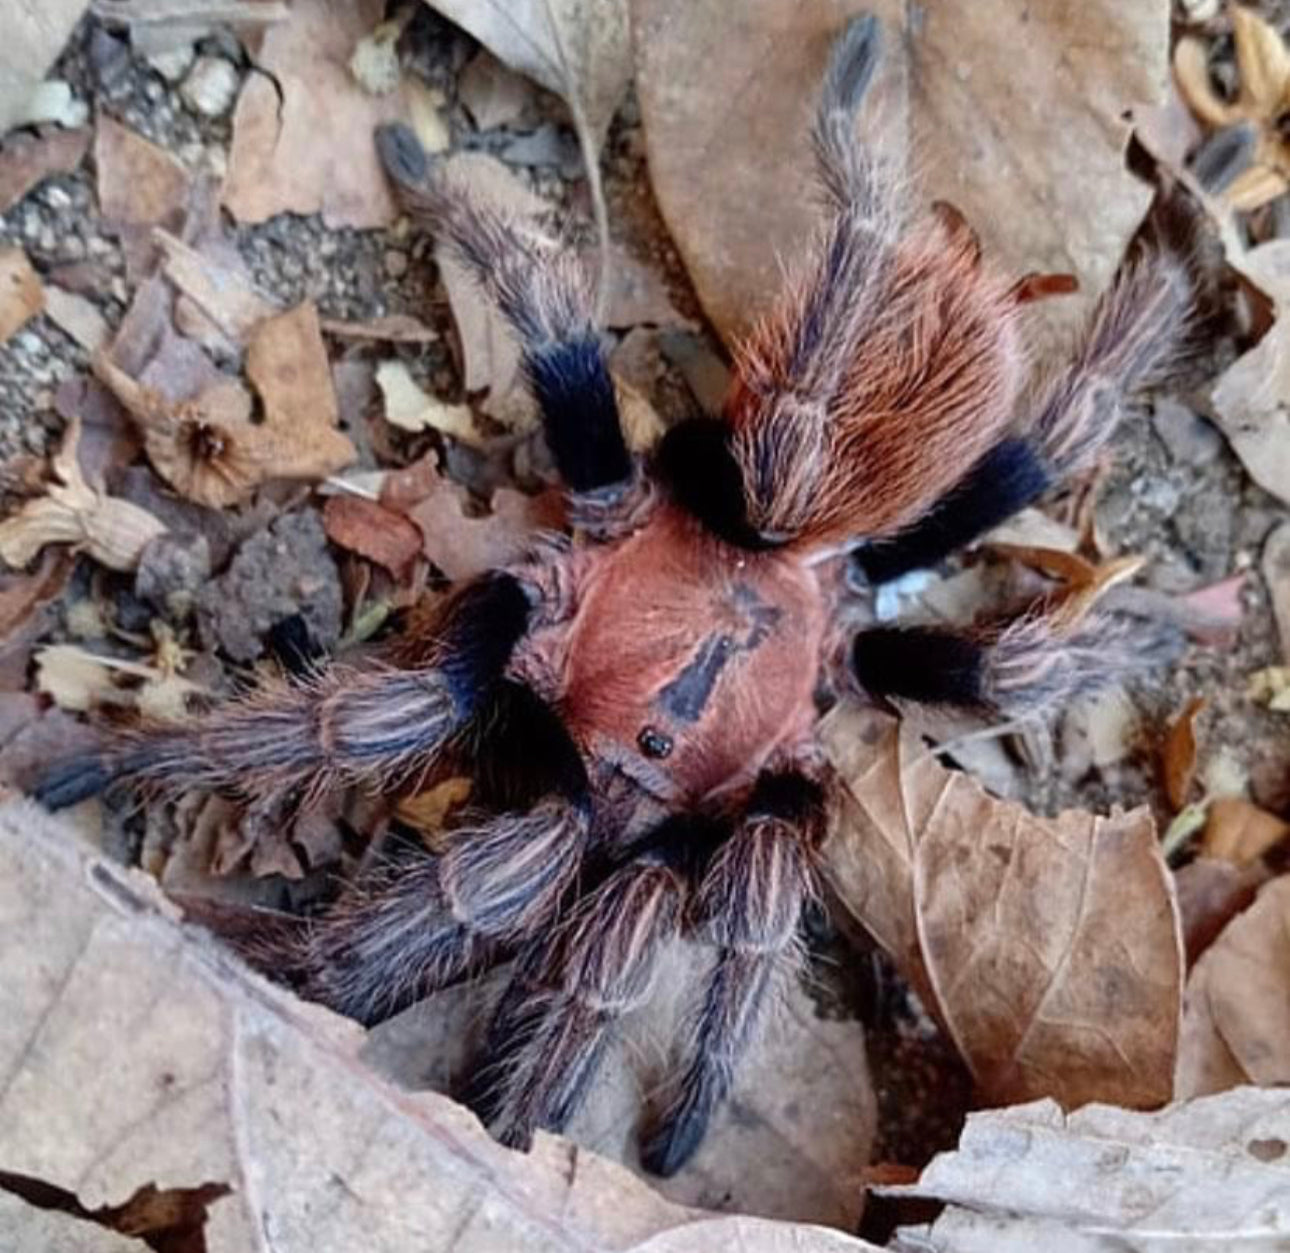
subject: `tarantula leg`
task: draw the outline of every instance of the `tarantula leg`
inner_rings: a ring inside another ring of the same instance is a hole
[[[362,784],[389,786],[405,782],[424,770],[446,741],[471,720],[483,697],[499,678],[530,617],[530,597],[516,578],[498,572],[468,585],[455,595],[436,624],[433,644],[425,650],[425,663],[415,668],[335,666],[306,680],[276,683],[184,724],[152,727],[118,736],[102,750],[57,765],[38,787],[35,797],[52,810],[67,806],[116,784],[132,784],[169,793],[191,790],[221,790],[255,802],[311,803],[331,788]]]
[[[484,1058],[465,1097],[502,1143],[527,1149],[536,1130],[561,1131],[580,1104],[607,1051],[616,1024],[626,1014],[648,1002],[655,983],[657,957],[680,932],[688,879],[685,865],[707,841],[706,827],[685,816],[666,822],[649,845],[581,901],[553,932],[522,953],[490,1026]]]
[[[377,129],[377,150],[409,213],[427,221],[496,304],[520,340],[525,372],[540,407],[547,440],[562,476],[575,492],[587,493],[627,483],[634,468],[620,424],[616,396],[595,321],[595,300],[592,285],[577,256],[526,230],[487,204],[477,202],[429,160],[413,132],[403,124],[389,124]]]
[[[713,858],[700,883],[693,906],[691,927],[695,938],[717,950],[701,999],[692,1013],[678,1069],[666,1091],[661,1111],[641,1146],[641,1161],[650,1172],[667,1177],[679,1170],[697,1151],[714,1112],[731,1090],[735,1068],[756,1035],[774,978],[798,959],[800,912],[815,886],[814,855],[823,830],[823,796],[818,786],[797,773],[763,776],[744,820]]]
[[[588,834],[588,807],[569,797],[549,797],[527,813],[506,813],[453,832],[448,847],[440,856],[390,860],[364,873],[309,930],[302,951],[303,993],[369,1025],[381,1021],[496,958],[502,950],[544,930],[554,922],[579,869]]]
[[[1194,289],[1183,260],[1159,246],[1124,269],[1097,305],[1073,361],[1053,377],[1040,394],[1026,433],[997,443],[956,487],[934,504],[922,518],[891,539],[874,543],[856,552],[856,560],[872,583],[879,583],[932,564],[1006,520],[1068,476],[1089,465],[1105,445],[1121,419],[1143,390],[1159,380],[1175,362],[1187,330]]]
[[[1112,682],[1175,657],[1180,641],[1177,632],[1166,626],[1128,614],[1097,610],[1073,624],[1042,607],[1011,619],[988,621],[961,631],[918,626],[871,629],[858,634],[851,650],[856,677],[869,694],[929,704],[945,704],[976,710],[989,716],[1020,717],[1088,695]]]

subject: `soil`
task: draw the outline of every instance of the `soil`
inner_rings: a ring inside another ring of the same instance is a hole
[[[1052,761],[1036,770],[1006,744],[1018,794],[1039,811],[1150,804],[1164,825],[1171,816],[1159,784],[1158,756],[1162,730],[1194,694],[1206,697],[1200,733],[1210,755],[1222,748],[1228,768],[1249,776],[1256,800],[1281,812],[1287,809],[1284,718],[1260,710],[1245,695],[1250,673],[1283,660],[1258,560],[1265,537],[1288,512],[1253,484],[1191,396],[1160,396],[1154,410],[1126,423],[1115,439],[1113,463],[1097,491],[1098,533],[1110,554],[1140,553],[1150,557],[1145,584],[1175,595],[1245,573],[1243,620],[1231,647],[1191,646],[1181,658],[1129,686],[1128,752],[1101,768],[1067,754],[1073,711],[1062,712],[1052,727]],[[285,307],[312,297],[324,317],[363,319],[399,312],[416,314],[442,333],[435,344],[398,350],[443,394],[460,393],[447,306],[424,244],[389,232],[329,231],[317,218],[286,215],[258,227],[238,226],[232,234],[259,285]],[[811,983],[823,1012],[859,1015],[868,1024],[881,1119],[879,1158],[916,1166],[953,1141],[971,1089],[962,1067],[879,955],[859,950],[817,918]],[[212,118],[195,113],[174,83],[132,53],[121,39],[86,19],[56,70],[95,111],[113,115],[192,164],[225,162],[231,133],[230,115]],[[113,327],[122,319],[128,295],[124,253],[98,215],[91,159],[76,174],[52,178],[0,219],[0,244],[20,244],[43,275],[61,274],[96,305]],[[54,401],[60,384],[88,367],[87,353],[42,316],[0,347],[0,460],[7,475],[19,475],[24,458],[49,454],[65,425]],[[663,274],[677,309],[698,321],[700,311],[650,194],[639,116],[630,100],[613,125],[604,160],[611,231],[631,254]],[[517,155],[507,140],[474,134],[456,95],[457,80],[476,49],[471,40],[423,9],[409,34],[418,68],[447,92],[455,142],[489,148],[508,161]],[[557,100],[540,97],[543,161],[554,153],[554,163],[514,167],[536,190],[583,214],[589,205],[572,138]],[[699,404],[677,364],[649,344],[645,382],[665,419],[697,411]],[[89,579],[74,578],[44,640],[76,638],[72,606],[85,601]],[[198,46],[198,53],[225,58],[246,74],[245,56],[234,42],[215,38]],[[720,348],[709,336],[703,368],[719,371]],[[329,605],[328,640],[340,632]],[[469,477],[469,457],[449,464]],[[129,619],[128,597],[119,604],[122,623]]]

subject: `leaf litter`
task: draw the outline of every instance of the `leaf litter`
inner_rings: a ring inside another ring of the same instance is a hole
[[[227,233],[217,218],[221,190],[129,113],[96,116],[93,142],[102,216],[124,252],[129,312],[103,349],[100,305],[66,300],[43,247],[20,250],[14,334],[58,323],[80,344],[131,415],[152,469],[86,377],[61,393],[60,412],[85,411],[80,457],[65,444],[47,490],[18,503],[0,528],[27,519],[26,560],[40,565],[0,586],[6,670],[23,687],[0,713],[0,777],[27,787],[42,759],[89,733],[60,706],[177,714],[191,697],[228,691],[265,661],[266,639],[282,622],[302,616],[315,646],[365,638],[392,609],[511,557],[535,528],[564,529],[565,517],[530,448],[536,423],[511,338],[447,256],[435,258],[446,301],[422,320],[382,301],[336,301],[267,277],[245,246],[280,213],[319,213],[330,226],[389,226],[395,218],[369,144],[376,118],[407,116],[452,169],[540,233],[552,230],[554,201],[597,209],[598,191],[572,178],[510,173],[483,131],[539,127],[549,105],[513,69],[564,99],[586,152],[603,144],[610,172],[642,137],[629,108],[606,130],[623,90],[628,7],[636,33],[637,89],[657,197],[709,315],[724,334],[754,307],[809,224],[805,199],[766,192],[795,182],[789,149],[844,2],[738,14],[653,0],[605,5],[596,25],[578,3],[470,7],[495,62],[476,52],[425,82],[416,4],[380,39],[385,91],[373,96],[348,71],[354,49],[377,29],[382,7],[134,1],[124,24],[137,50],[190,46],[203,22],[235,20],[256,69],[243,76],[222,200],[241,224]],[[845,703],[830,718],[848,799],[828,850],[835,891],[883,946],[971,1065],[984,1103],[1054,1096],[1069,1109],[1091,1099],[1138,1107],[1279,1075],[1263,1004],[1290,981],[1278,947],[1284,817],[1215,781],[1233,775],[1215,744],[1245,690],[1211,695],[1200,738],[1193,691],[1157,723],[1171,810],[1198,814],[1177,873],[1165,869],[1153,821],[1143,813],[1033,815],[942,766],[924,738],[1026,797],[1025,732],[972,755],[961,730],[895,724]],[[1075,318],[1113,269],[1149,194],[1123,170],[1124,108],[1145,112],[1167,47],[1163,7],[1045,17],[1027,31],[1046,107],[1020,120],[1000,58],[1014,65],[1016,5],[998,0],[970,14],[933,14],[908,32],[892,6],[889,35],[889,112],[907,119],[924,184],[963,210],[997,260],[1079,273],[1082,295],[1048,303],[1057,322]],[[872,1090],[855,1021],[825,1022],[794,988],[789,1018],[696,1170],[675,1180],[673,1199],[855,1227],[872,1137]],[[295,910],[353,866],[352,836],[379,841],[388,813],[332,809],[266,832],[217,798],[194,798],[144,815],[142,860],[184,897]],[[1041,512],[977,555],[960,600],[986,595],[989,564],[1064,583],[1072,615],[1102,594],[1173,618],[1195,636],[1233,643],[1249,629],[1243,591],[1261,576],[1279,609],[1280,548],[1268,539],[1261,573],[1243,569],[1181,595],[1111,583],[1152,570],[1091,520],[1088,504],[1058,521]],[[1286,444],[1278,393],[1282,264],[1264,218],[1252,218],[1254,247],[1228,251],[1257,316],[1204,402],[1256,479],[1276,493]],[[611,341],[650,343],[710,410],[720,403],[726,368],[643,255],[614,239],[604,296]],[[1018,1247],[1086,1234],[1069,1213],[960,1186],[934,1167],[918,1186],[953,1203],[930,1233],[901,1232],[908,1247]],[[0,196],[40,198],[82,160],[88,132],[8,136],[0,149]],[[632,1053],[596,1094],[577,1139],[631,1163],[630,1115],[651,1083],[651,1047]],[[548,1139],[528,1162],[496,1150],[455,1105],[432,1106],[495,1175],[465,1185],[472,1205],[502,1189],[544,1189],[542,1170],[573,1150]],[[640,1237],[653,1250],[748,1236],[749,1247],[868,1247],[852,1237],[685,1215],[685,1227]],[[618,1224],[604,1247],[623,1247],[623,1196],[658,1214],[664,1203],[590,1152],[577,1156],[589,1212]],[[631,443],[646,450],[678,411],[662,412],[653,364],[616,379]],[[344,1035],[342,1101],[377,1082],[350,1063],[359,1033],[274,991],[309,1050]],[[407,1050],[460,1043],[479,1019],[460,997],[419,1007]],[[404,805],[431,842],[465,798],[452,782]],[[148,1184],[130,1180],[54,1172],[89,1208]],[[962,1151],[976,1151],[975,1127],[1057,1126],[1048,1107],[973,1116]],[[1065,1149],[1036,1168],[1077,1176],[1084,1141],[1102,1133],[1073,1114]],[[1088,770],[1108,781],[1133,758],[1134,739],[1090,748]],[[158,529],[139,547],[102,520],[123,505]],[[214,1239],[245,1236],[226,1196],[202,1211]],[[158,1182],[201,1188],[208,1175],[167,1173],[168,1126],[152,1145]],[[248,1169],[292,1197],[291,1164],[254,1155]],[[191,1063],[202,1054],[190,1023],[176,1023],[161,1047]],[[1134,1126],[1149,1148],[1188,1108],[1170,1106]],[[76,507],[31,540],[31,520],[69,489]],[[414,245],[408,277],[422,312],[431,259]],[[81,552],[76,607],[58,608],[75,550]],[[397,1205],[416,1213],[416,1179],[402,1174]],[[1135,1248],[1132,1213],[1101,1218]],[[760,68],[730,106],[741,57]],[[561,1205],[556,1239],[587,1230]],[[1206,1109],[1219,1120],[1247,1098],[1239,1091]],[[1289,690],[1265,664],[1260,692]],[[398,1117],[432,1098],[397,1094]],[[1139,730],[1136,692],[1116,697]],[[45,318],[32,308],[31,277],[44,289]],[[477,152],[451,148],[473,124]],[[74,622],[104,635],[69,643]],[[323,1154],[341,1148],[315,1127]]]

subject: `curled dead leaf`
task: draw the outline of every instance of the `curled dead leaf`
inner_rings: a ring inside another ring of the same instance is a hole
[[[104,353],[95,357],[94,370],[141,426],[149,458],[163,478],[189,499],[215,508],[241,502],[258,485],[273,478],[323,479],[354,460],[358,452],[338,428],[335,395],[315,308],[308,301],[292,311],[257,323],[248,349],[247,372],[263,401],[263,421],[252,422],[252,399],[238,380],[226,377],[188,400],[175,402],[130,377]]]
[[[1143,810],[1103,817],[1071,810],[1049,820],[987,795],[971,777],[944,769],[910,729],[883,715],[844,702],[823,721],[821,736],[842,784],[839,814],[825,851],[827,875],[842,904],[879,941],[948,1029],[991,1102],[1050,1095],[1070,1108],[1095,1099],[1148,1107],[1170,1096],[1183,973],[1181,940],[1175,901],[1150,814]]]
[[[421,554],[423,542],[422,533],[413,522],[374,501],[343,493],[329,498],[323,510],[323,522],[329,539],[339,546],[362,556],[385,568],[397,579],[405,577],[413,561]]]
[[[1203,697],[1196,697],[1191,700],[1168,729],[1162,748],[1161,767],[1166,794],[1174,811],[1180,811],[1186,806],[1196,770],[1197,746],[1195,725],[1197,717],[1206,705]]]
[[[79,421],[73,421],[53,462],[55,480],[44,495],[25,504],[15,515],[0,523],[0,556],[11,566],[24,567],[48,544],[67,544],[89,553],[96,560],[114,570],[134,570],[146,545],[166,531],[166,526],[143,508],[125,500],[110,497],[90,486],[82,475],[76,453],[81,433]]]

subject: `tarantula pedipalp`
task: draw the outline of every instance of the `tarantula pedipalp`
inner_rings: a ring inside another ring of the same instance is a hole
[[[670,1174],[694,1153],[752,1038],[777,971],[794,955],[801,906],[815,892],[830,788],[813,736],[819,690],[835,654],[836,562],[850,559],[874,583],[939,559],[1022,507],[1094,456],[1137,391],[1167,365],[1185,325],[1191,291],[1184,264],[1162,244],[1148,248],[1105,294],[1071,363],[1023,401],[1019,306],[1030,288],[991,276],[968,229],[950,212],[914,217],[854,131],[877,58],[878,25],[862,17],[836,40],[813,130],[827,219],[795,289],[738,355],[738,378],[721,419],[691,419],[672,429],[644,465],[625,446],[586,278],[573,258],[468,198],[429,163],[408,130],[391,127],[377,137],[383,160],[410,211],[429,220],[512,323],[572,510],[594,542],[574,547],[547,537],[524,560],[465,585],[380,660],[336,664],[298,683],[270,686],[184,726],[139,729],[53,771],[40,795],[55,807],[121,782],[165,790],[222,789],[273,815],[313,803],[328,789],[358,785],[390,791],[415,787],[447,750],[474,755],[483,810],[453,832],[443,852],[390,859],[366,871],[296,938],[275,938],[274,961],[316,999],[373,1023],[477,968],[514,955],[514,973],[495,1013],[471,1101],[501,1140],[523,1146],[537,1128],[560,1129],[580,1102],[621,1016],[649,1000],[658,954],[678,937],[704,945],[711,959],[642,1150],[647,1168]],[[1137,660],[1125,621],[1104,612],[1076,622],[1039,604],[964,631],[916,627],[861,630],[844,649],[852,676],[866,692],[1006,713],[1074,695]]]

